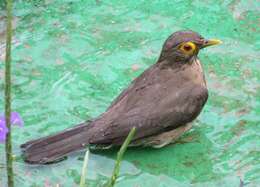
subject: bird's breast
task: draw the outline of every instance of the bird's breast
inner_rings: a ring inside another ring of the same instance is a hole
[[[196,72],[194,73],[196,74],[195,77],[196,77],[195,79],[196,83],[197,83],[205,87],[206,87],[206,82],[204,72],[202,66],[202,65],[199,59],[197,58],[194,63],[194,68]]]
[[[185,81],[195,83],[193,84],[199,85],[206,88],[206,84],[205,77],[204,73],[203,68],[199,59],[197,57],[191,64],[187,64],[186,67],[184,67],[182,72],[181,73],[182,79],[183,77],[183,83],[184,85]]]

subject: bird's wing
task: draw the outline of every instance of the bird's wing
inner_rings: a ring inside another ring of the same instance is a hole
[[[125,94],[126,100],[124,103],[123,99],[116,101],[120,107],[125,109],[121,111],[115,107],[110,108],[101,119],[102,122],[95,133],[90,140],[90,144],[113,144],[117,145],[122,143],[132,128],[136,126],[137,132],[134,139],[137,139],[154,135],[173,129],[192,121],[196,118],[202,109],[207,99],[208,95],[207,88],[200,86],[189,83],[189,84],[184,85],[180,88],[176,89],[176,93],[172,93],[164,95],[160,95],[159,90],[161,90],[160,86],[152,83],[153,88],[150,87],[147,91],[135,89],[134,92],[130,92],[133,88],[129,90]],[[151,97],[156,94],[159,94],[158,97]],[[118,113],[114,119],[113,116],[116,113]],[[102,131],[98,130],[103,127]],[[158,90],[156,91],[156,86]],[[138,93],[140,97],[138,98]]]
[[[129,86],[122,91],[113,101],[107,109],[108,112],[109,110],[110,109],[124,98],[131,90],[136,89],[139,87],[141,87],[146,84],[148,80],[144,79],[144,77],[150,77],[150,73],[151,75],[153,72],[154,66],[157,66],[154,64],[155,65],[151,66],[147,69],[139,76],[132,81]]]

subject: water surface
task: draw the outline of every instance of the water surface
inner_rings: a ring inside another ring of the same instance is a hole
[[[158,150],[150,149],[128,149],[116,187],[168,187],[172,186],[195,187],[208,186],[237,187],[244,184],[249,187],[260,186],[260,179],[259,129],[260,116],[260,34],[259,5],[258,1],[228,0],[215,2],[194,0],[180,1],[157,0],[151,1],[123,1],[65,0],[52,0],[34,1],[16,1],[14,9],[16,30],[13,43],[13,109],[21,114],[25,122],[25,128],[13,128],[14,153],[17,157],[14,163],[15,183],[18,187],[53,186],[78,186],[84,153],[74,154],[67,160],[53,165],[41,166],[29,166],[21,160],[19,145],[25,141],[54,133],[96,116],[103,112],[113,99],[137,76],[145,69],[155,62],[159,55],[163,42],[171,33],[181,29],[192,29],[209,38],[214,37],[224,41],[223,45],[203,50],[199,55],[205,70],[209,91],[209,99],[206,106],[194,124],[194,128],[180,139],[178,143]],[[89,186],[100,186],[111,176],[116,152],[112,151],[91,153],[89,163],[87,181]],[[3,52],[4,46],[1,38],[0,55],[0,75],[2,83],[0,85],[0,102],[3,103]],[[0,186],[5,186],[6,179],[4,164],[4,157],[0,157]],[[4,146],[0,144],[1,156],[4,152]],[[3,111],[3,104],[0,104],[0,111]]]

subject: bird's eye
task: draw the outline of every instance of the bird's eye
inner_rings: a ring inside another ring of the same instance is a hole
[[[191,46],[186,44],[186,46],[185,44],[183,48],[185,51],[189,51],[193,48]]]
[[[192,42],[186,42],[182,44],[181,43],[180,49],[183,53],[188,54],[193,54],[194,53],[196,49],[196,45]]]

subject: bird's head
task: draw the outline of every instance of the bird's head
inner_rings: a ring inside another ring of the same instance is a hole
[[[168,61],[167,62],[167,64],[176,62],[177,63],[187,63],[191,62],[196,58],[198,54],[200,49],[210,46],[215,45],[222,43],[220,40],[214,39],[206,39],[204,38],[199,34],[193,31],[189,30],[185,31],[179,31],[172,34],[165,42],[158,62]]]

